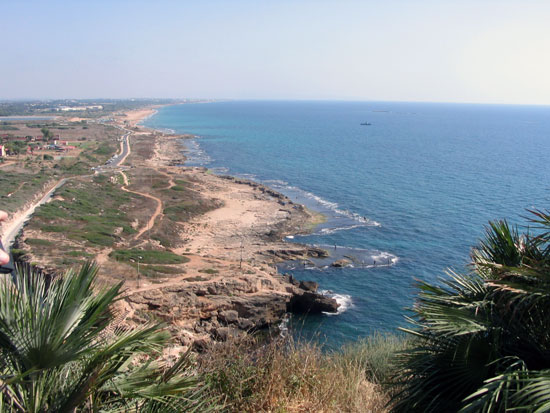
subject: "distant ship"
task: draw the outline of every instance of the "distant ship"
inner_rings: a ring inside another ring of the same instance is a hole
[[[372,124],[368,122],[364,122],[359,125],[367,126],[369,126]]]

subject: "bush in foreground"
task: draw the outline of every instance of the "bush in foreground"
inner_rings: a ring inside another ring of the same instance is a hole
[[[504,221],[491,223],[486,232],[486,237],[472,253],[473,273],[466,275],[451,273],[449,278],[438,285],[421,282],[419,300],[414,310],[413,328],[407,331],[417,338],[415,347],[405,352],[402,360],[403,366],[400,377],[402,391],[394,398],[393,412],[500,412],[511,411],[542,412],[550,409],[550,214],[533,210],[534,218],[530,221],[542,231],[537,235],[521,234]]]
[[[72,412],[76,411],[157,412],[207,412],[206,404],[214,405],[204,394],[197,376],[189,373],[189,363],[185,356],[170,368],[154,360],[167,340],[167,335],[153,325],[129,331],[109,327],[113,319],[111,305],[119,296],[120,284],[94,294],[92,290],[97,272],[95,266],[87,264],[77,273],[69,271],[61,277],[50,279],[29,266],[18,266],[18,276],[12,279],[5,275],[0,284],[0,411],[21,412]]]

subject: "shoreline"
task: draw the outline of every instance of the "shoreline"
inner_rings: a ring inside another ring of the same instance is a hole
[[[307,233],[321,221],[320,215],[294,202],[286,196],[261,183],[232,176],[213,174],[204,167],[182,166],[183,151],[187,135],[171,134],[144,126],[142,122],[156,112],[156,108],[146,108],[117,119],[117,123],[127,125],[134,131],[133,142],[141,136],[152,135],[154,140],[153,156],[145,161],[145,167],[161,171],[172,181],[178,177],[192,183],[203,199],[219,204],[214,209],[199,215],[183,225],[180,247],[172,248],[173,252],[188,257],[189,261],[185,266],[185,276],[147,283],[138,288],[129,284],[127,289],[133,292],[128,296],[125,311],[133,316],[145,309],[172,321],[170,329],[186,348],[193,347],[200,348],[213,340],[224,340],[235,335],[268,327],[277,327],[289,312],[338,313],[339,302],[317,291],[319,286],[314,282],[298,281],[291,276],[279,273],[276,264],[290,260],[307,260],[328,255],[324,249],[286,241],[285,237]]]
[[[267,191],[271,193],[276,197],[285,198],[290,204],[298,205],[305,210],[311,215],[311,219],[300,232],[285,235],[285,237],[289,235],[293,236],[311,232],[319,225],[327,222],[328,218],[322,212],[313,210],[300,203],[294,202],[286,195],[263,183],[257,181],[253,179],[240,177],[236,175],[226,174],[219,174],[209,168],[203,167],[208,171],[219,178],[232,180],[255,187],[264,187]],[[148,130],[168,137],[173,136],[184,141],[192,140],[199,137],[188,133],[179,134],[174,131],[167,132],[167,130],[158,129],[143,125],[143,122],[158,113],[158,108],[168,106],[176,106],[174,105],[159,105],[149,108],[140,110],[141,113],[135,115],[132,119],[133,122],[132,127]],[[187,160],[185,153],[189,148],[182,142],[179,154]],[[198,166],[188,166],[184,164],[180,167],[189,168],[195,168]],[[291,243],[284,241],[291,245],[302,245],[295,243]],[[188,104],[186,103],[180,103],[177,105]],[[303,247],[308,247],[304,243]]]

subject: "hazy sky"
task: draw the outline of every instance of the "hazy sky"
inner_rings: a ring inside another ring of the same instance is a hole
[[[550,0],[499,1],[480,0],[426,1],[267,0],[127,1],[34,1],[0,0],[2,43],[0,50],[0,99],[27,98],[165,97],[387,100],[550,104]]]

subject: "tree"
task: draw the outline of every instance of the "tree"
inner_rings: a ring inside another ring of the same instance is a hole
[[[0,283],[0,411],[25,412],[121,411],[150,412],[208,411],[204,406],[208,400],[203,396],[198,378],[189,373],[189,359],[185,356],[170,368],[154,360],[168,336],[155,325],[127,331],[117,328],[109,329],[113,316],[111,303],[120,297],[120,284],[93,294],[93,288],[97,272],[95,265],[87,264],[77,273],[68,270],[63,276],[51,279],[28,265],[18,265],[15,279]]]
[[[43,135],[44,141],[48,141],[52,139],[53,138],[53,134],[50,130],[45,127],[43,127],[42,129],[41,127],[41,132]]]
[[[416,337],[415,346],[400,357],[404,367],[397,378],[402,390],[393,398],[393,412],[451,412],[455,411],[476,412],[533,411],[540,412],[550,410],[550,212],[531,211],[538,235],[521,234],[505,221],[492,222],[487,228],[485,239],[472,252],[472,273],[464,275],[449,272],[449,277],[437,285],[419,281],[420,294],[411,320],[413,328],[403,330]]]

